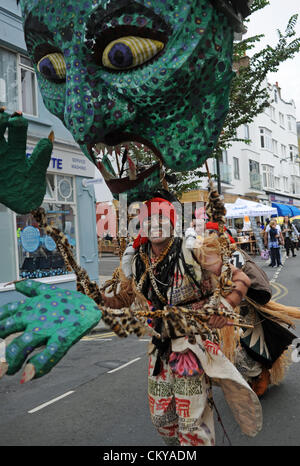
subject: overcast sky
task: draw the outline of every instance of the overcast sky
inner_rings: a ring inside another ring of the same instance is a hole
[[[294,14],[299,14],[296,29],[296,37],[300,37],[300,0],[270,0],[270,5],[255,13],[249,17],[250,21],[247,26],[249,32],[243,37],[246,37],[264,33],[265,37],[260,42],[259,49],[268,44],[274,46],[278,37],[277,30],[284,32],[289,19]],[[275,74],[271,73],[268,77],[269,82],[274,85],[276,80],[281,88],[283,100],[287,101],[294,100],[296,107],[296,115],[297,121],[300,121],[300,52],[292,59],[288,60],[280,65],[279,71]]]

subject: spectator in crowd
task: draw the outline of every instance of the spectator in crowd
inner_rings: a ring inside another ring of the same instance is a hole
[[[289,217],[290,216],[286,216],[285,215],[284,220],[282,227],[282,232],[284,240],[284,246],[286,250],[287,258],[290,254],[290,249],[292,252],[292,256],[294,257],[296,256],[295,251],[295,245],[293,240],[297,235],[298,237],[298,232],[295,226],[290,222]]]
[[[190,225],[185,232],[186,247],[191,250],[194,246],[195,241],[197,236],[197,233],[195,227],[195,220],[193,220],[190,224]]]
[[[267,225],[265,229],[264,238],[264,244],[266,248],[270,250],[270,257],[271,255],[271,242],[270,233],[271,225],[272,223],[272,228],[276,228],[278,235],[278,251],[273,251],[273,253],[277,255],[279,253],[280,260],[279,265],[281,265],[280,246],[280,244],[284,244],[284,240],[282,234],[280,226],[277,224],[277,220],[273,218]],[[268,266],[274,266],[272,262],[272,256],[271,258],[271,262]]]
[[[276,221],[271,221],[269,225],[270,226],[269,231],[269,242],[268,246],[270,251],[271,261],[271,262],[270,266],[273,267],[277,266],[278,268],[281,264],[280,255],[280,245],[279,241],[280,237],[280,233],[276,227]]]

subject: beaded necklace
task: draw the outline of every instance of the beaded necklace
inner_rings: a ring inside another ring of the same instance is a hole
[[[145,270],[137,286],[138,291],[141,291],[147,276],[148,275],[152,286],[155,292],[158,297],[163,303],[167,303],[166,297],[163,297],[158,288],[156,282],[157,280],[154,274],[154,271],[158,264],[162,262],[165,258],[169,252],[174,242],[174,238],[171,239],[165,249],[161,253],[152,263],[148,254],[140,250],[139,253],[142,260],[145,266]]]

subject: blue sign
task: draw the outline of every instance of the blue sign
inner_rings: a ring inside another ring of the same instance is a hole
[[[37,250],[39,246],[40,242],[40,233],[38,229],[32,226],[27,226],[22,230],[20,234],[22,246],[26,252],[33,252]]]
[[[46,237],[45,235],[44,242],[45,247],[48,251],[52,251],[56,249],[56,244],[52,237],[47,235]]]
[[[49,168],[57,169],[59,170],[63,170],[63,159],[61,158],[52,156],[49,164]],[[33,150],[33,148],[29,147],[27,148],[26,157],[29,159],[31,157]]]

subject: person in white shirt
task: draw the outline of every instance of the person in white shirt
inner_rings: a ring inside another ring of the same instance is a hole
[[[190,224],[190,225],[185,232],[186,247],[189,249],[193,249],[195,241],[197,237],[197,234],[195,228],[195,221],[193,220]]]

